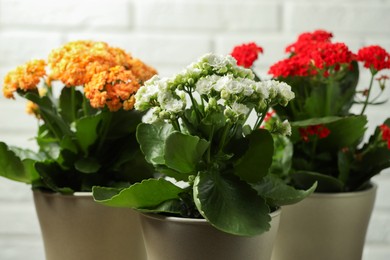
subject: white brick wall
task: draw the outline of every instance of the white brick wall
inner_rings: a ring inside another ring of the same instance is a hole
[[[41,0],[0,0],[0,76],[1,79],[8,70],[32,58],[45,58],[50,50],[69,40],[84,39],[102,40],[123,48],[144,60],[158,69],[163,76],[167,76],[180,70],[199,56],[207,52],[229,53],[234,45],[254,40],[265,49],[265,53],[256,64],[256,71],[264,76],[270,64],[284,57],[284,47],[293,41],[300,32],[321,28],[331,30],[335,35],[336,40],[345,42],[355,51],[365,44],[379,44],[390,50],[390,0],[273,0],[98,0],[71,0],[63,1]],[[27,185],[12,182],[0,178],[0,260],[43,259],[43,249],[30,191]],[[364,260],[381,260],[390,259],[390,169],[374,179],[379,185],[378,196],[369,229],[364,254]],[[16,145],[34,148],[34,142],[28,139],[34,136],[36,124],[34,119],[24,114],[24,100],[10,101],[0,97],[0,140]],[[371,128],[390,115],[390,102],[386,106],[370,108],[369,112]],[[385,93],[390,97],[390,90]]]

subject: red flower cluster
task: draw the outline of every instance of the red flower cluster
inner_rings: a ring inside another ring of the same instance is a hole
[[[237,64],[246,68],[250,68],[258,57],[258,53],[263,53],[263,48],[259,46],[252,42],[247,44],[243,44],[239,46],[234,47],[234,48],[231,54],[237,61]]]
[[[387,142],[388,149],[390,149],[390,130],[389,126],[388,126],[384,124],[383,123],[380,127],[380,129],[382,133],[382,140]]]
[[[322,30],[317,30],[311,33],[307,32],[300,35],[299,34],[298,40],[294,43],[286,47],[286,52],[293,53],[304,51],[307,47],[308,45],[315,44],[319,42],[330,42],[333,35],[332,33]]]
[[[315,125],[309,126],[305,128],[300,128],[299,130],[301,138],[306,142],[309,142],[309,136],[316,136],[320,139],[326,138],[330,133],[330,130],[326,127],[324,125],[320,124],[321,125]]]
[[[374,45],[370,46],[364,47],[359,50],[357,54],[357,60],[361,61],[364,63],[364,67],[372,69],[379,71],[383,69],[389,69],[390,67],[390,54],[386,52],[386,50],[381,47],[377,45]]]
[[[268,73],[276,77],[301,76],[307,76],[316,75],[320,69],[325,77],[329,76],[329,70],[339,71],[342,65],[349,65],[356,57],[348,48],[344,43],[331,43],[330,40],[333,34],[319,30],[312,33],[305,33],[300,35],[296,43],[289,45],[286,49],[286,51],[293,53],[289,58],[282,60],[271,66]]]

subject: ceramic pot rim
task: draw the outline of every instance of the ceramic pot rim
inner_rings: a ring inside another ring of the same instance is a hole
[[[210,225],[210,224],[206,219],[202,218],[203,219],[189,218],[179,217],[160,215],[162,214],[150,213],[145,213],[141,212],[141,216],[142,215],[148,218],[160,221],[165,221],[182,223],[191,224],[195,224]],[[270,213],[271,218],[273,218],[281,214],[281,208],[278,208],[278,209]]]
[[[365,196],[368,193],[376,192],[378,186],[376,183],[372,182],[370,182],[370,186],[366,189],[358,191],[348,192],[336,192],[332,193],[316,192],[312,193],[309,197],[316,198],[327,198],[332,197],[336,198],[351,197]]]
[[[44,191],[37,189],[32,189],[33,193],[40,194],[44,196],[51,197],[57,197],[73,199],[76,198],[89,198],[93,197],[92,194],[92,192],[76,192],[72,194],[63,194],[56,192]]]

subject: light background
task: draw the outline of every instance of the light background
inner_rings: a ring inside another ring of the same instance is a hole
[[[1,80],[7,71],[22,63],[33,58],[46,58],[49,51],[70,40],[87,39],[106,41],[112,45],[123,48],[156,68],[165,77],[177,72],[203,54],[209,52],[228,54],[236,44],[253,41],[265,48],[265,53],[256,64],[256,72],[264,76],[270,65],[284,57],[284,47],[295,40],[299,33],[320,28],[332,31],[335,36],[335,41],[343,41],[354,51],[365,45],[378,44],[390,51],[390,0],[296,0],[106,0],[71,0],[63,1],[41,0],[0,0],[0,74]],[[42,244],[29,186],[9,181],[1,177],[0,182],[0,260],[37,260],[44,259]],[[363,260],[390,260],[390,172],[388,169],[374,179],[379,186],[378,196],[369,228]],[[24,100],[9,101],[0,96],[0,140],[13,145],[35,148],[32,138],[35,134],[36,124],[35,119],[24,114]],[[370,130],[390,115],[390,102],[380,107],[369,107]],[[364,88],[368,81],[367,75],[363,73],[360,87]],[[388,89],[385,96],[390,96]]]

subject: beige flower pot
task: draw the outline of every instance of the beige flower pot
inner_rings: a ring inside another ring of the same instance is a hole
[[[213,227],[203,219],[191,219],[172,217],[165,217],[160,215],[146,214],[141,216],[141,222],[144,234],[145,244],[148,256],[148,260],[242,260],[269,260],[271,257],[273,245],[279,223],[280,209],[272,214],[271,230],[261,235],[252,237],[244,237],[231,235],[218,230]]]
[[[373,184],[371,188],[363,191],[344,193],[315,193],[297,204],[282,207],[282,213],[280,225],[274,248],[273,260],[359,260],[361,259],[364,246],[366,233],[375,200],[377,186]]]
[[[36,210],[40,224],[45,250],[46,260],[109,260],[113,259],[118,260],[124,259],[145,260],[146,256],[139,219],[139,214],[129,209],[119,208],[113,208],[100,205],[93,201],[93,198],[90,193],[71,195],[64,195],[34,191],[33,193]]]

